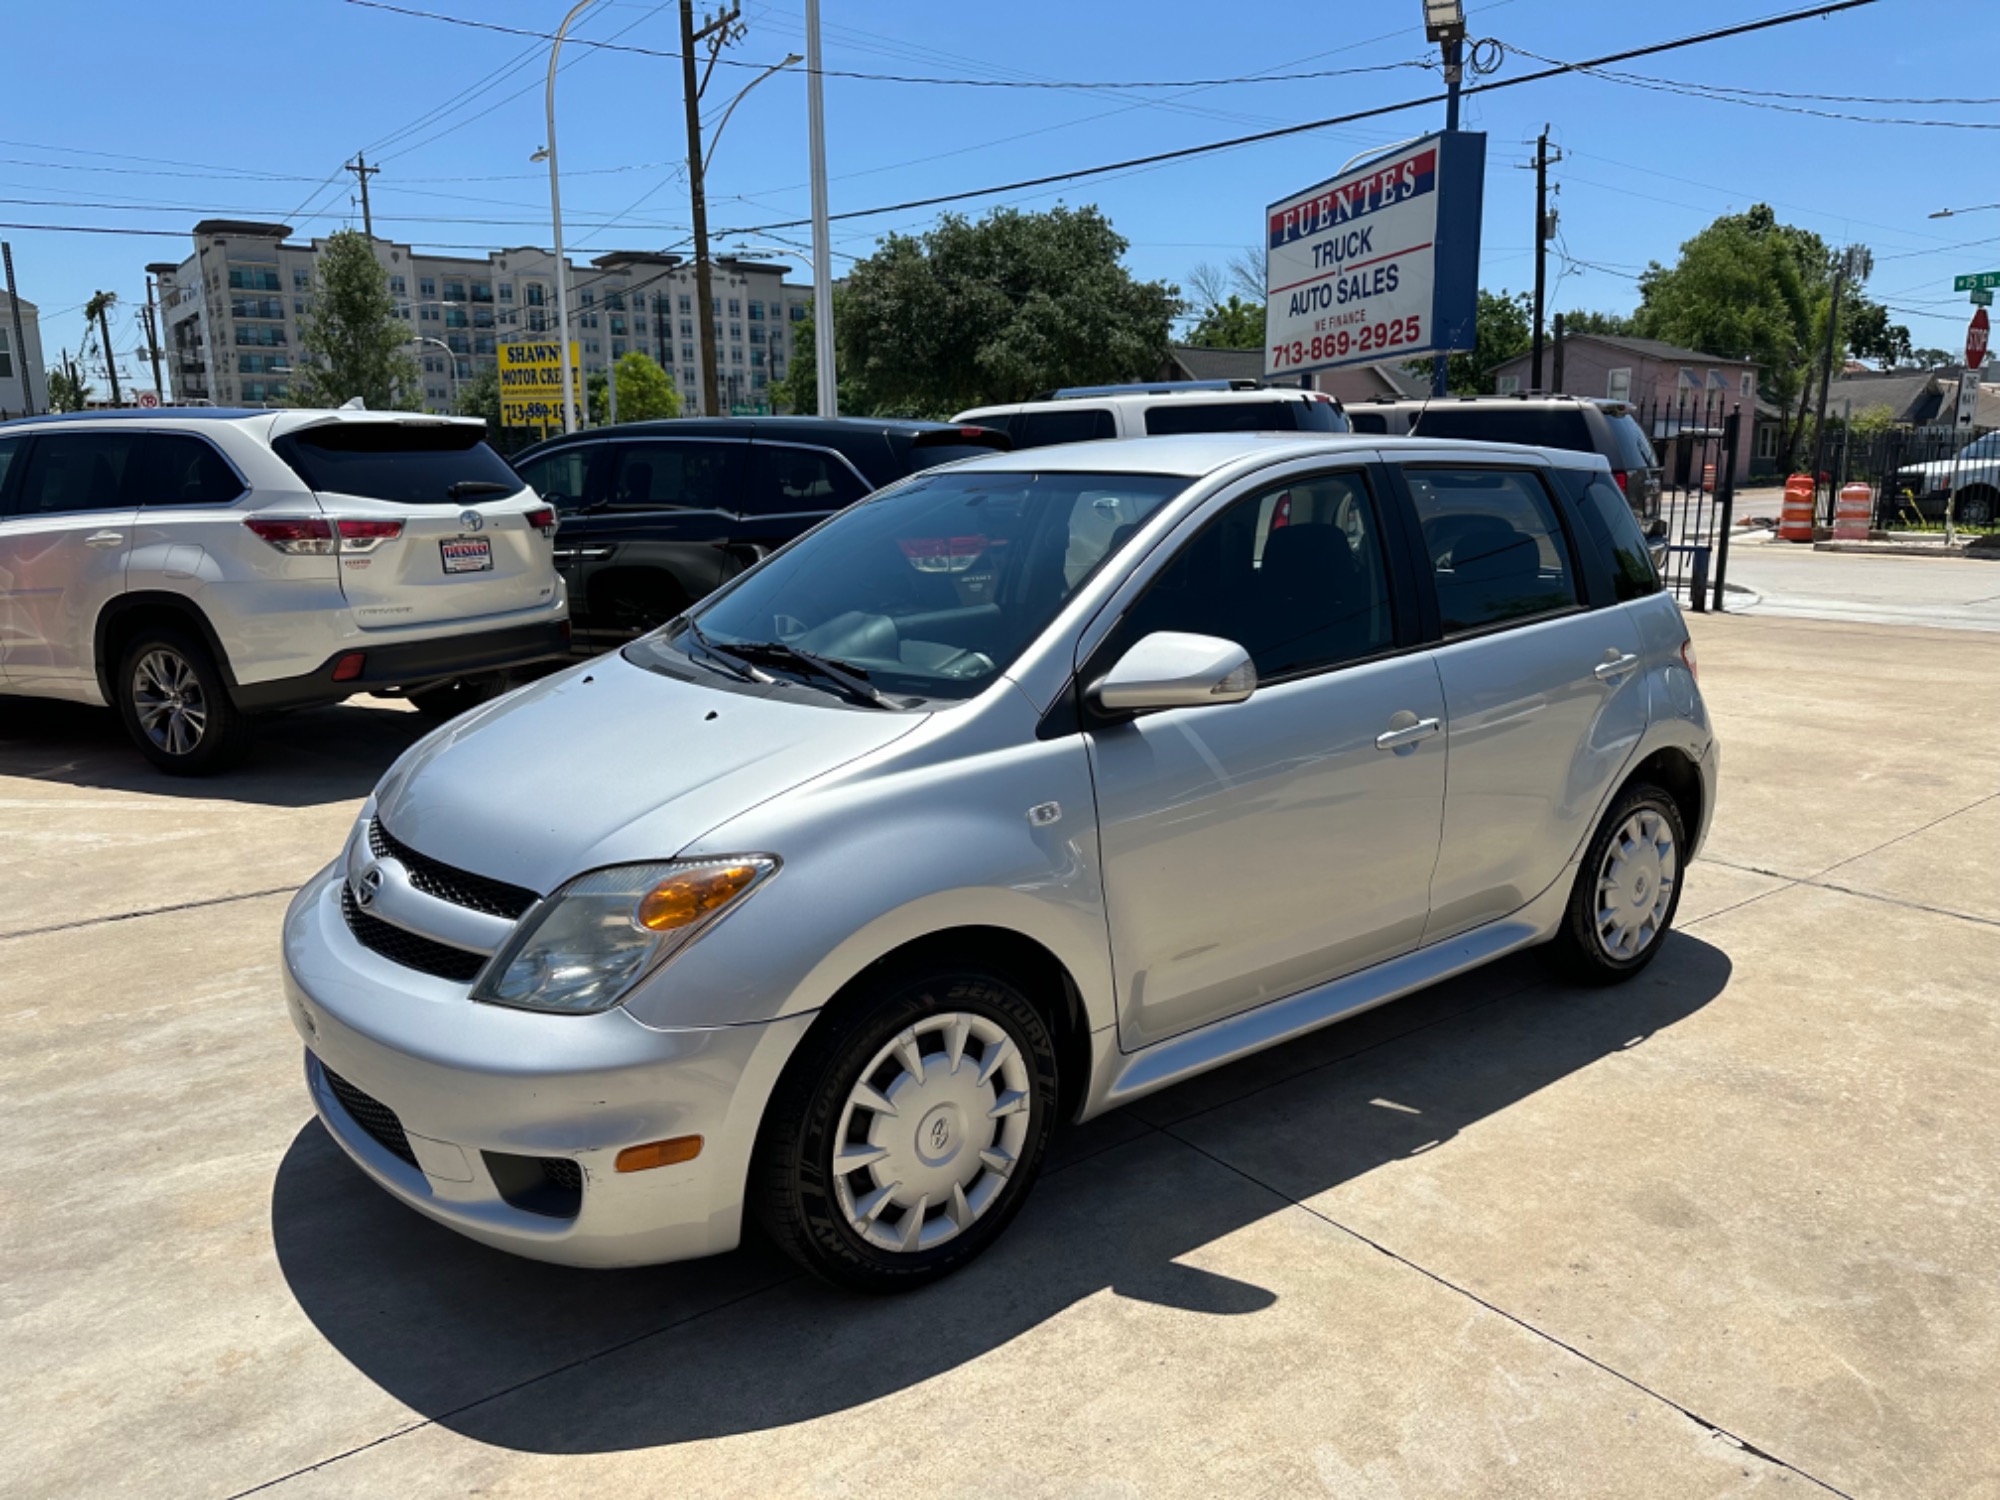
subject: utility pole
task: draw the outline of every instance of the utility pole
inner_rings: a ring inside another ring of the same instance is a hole
[[[162,381],[159,345],[157,335],[155,303],[155,281],[153,275],[147,274],[147,301],[142,311],[155,389],[164,404],[166,397],[166,388]]]
[[[114,409],[122,406],[122,398],[116,368],[116,355],[108,330],[108,302],[104,293],[100,293],[94,299],[100,336],[111,393],[111,404]]]
[[[1538,139],[1536,156],[1533,164],[1536,172],[1536,213],[1532,356],[1531,361],[1531,389],[1537,393],[1543,391],[1545,294],[1546,280],[1546,247],[1553,234],[1553,225],[1547,202],[1547,166],[1562,159],[1559,146],[1553,159],[1550,155],[1547,124]]]
[[[1872,268],[1872,258],[1864,246],[1849,246],[1834,264],[1827,330],[1817,404],[1811,473],[1816,497],[1824,450],[1824,428],[1833,361],[1837,340],[1841,300],[1844,280],[1865,278]],[[1829,512],[1832,498],[1829,494]]]
[[[365,233],[373,243],[372,216],[370,211],[368,178],[380,172],[381,168],[366,166],[364,153],[357,152],[356,160],[344,165],[344,169],[354,173],[359,181]]]
[[[0,241],[0,259],[4,260],[5,281],[12,317],[15,357],[21,367],[24,415],[35,415],[29,359],[11,255],[11,244]]]
[[[838,415],[826,165],[825,158],[819,0],[806,0],[812,237],[813,301],[818,414],[830,418]]]
[[[700,347],[703,415],[714,416],[720,412],[717,348],[714,327],[714,303],[707,226],[700,110],[700,101],[721,50],[733,38],[732,29],[737,26],[741,8],[734,4],[717,16],[705,14],[700,30],[695,29],[692,0],[680,0],[680,12],[686,124]],[[697,78],[696,46],[711,37],[708,65]]]
[[[1556,394],[1562,394],[1564,390],[1564,314],[1556,313],[1553,319],[1553,358],[1552,391]]]

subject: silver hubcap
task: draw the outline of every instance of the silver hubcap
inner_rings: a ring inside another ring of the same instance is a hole
[[[174,650],[162,647],[146,652],[135,668],[133,684],[134,705],[141,728],[155,746],[173,755],[189,754],[199,745],[206,728],[208,710],[199,679],[188,662]]]
[[[1657,811],[1646,809],[1629,816],[1611,842],[1599,871],[1595,931],[1603,951],[1613,959],[1628,960],[1642,953],[1659,935],[1671,903],[1677,872],[1677,853],[1669,824]]]
[[[926,1251],[957,1236],[989,1209],[1002,1192],[1027,1139],[1032,1086],[1029,1066],[1005,1030],[992,1020],[965,1012],[927,1016],[879,1050],[851,1091],[839,1120],[833,1164],[837,1200],[851,1227],[873,1246],[898,1252]]]

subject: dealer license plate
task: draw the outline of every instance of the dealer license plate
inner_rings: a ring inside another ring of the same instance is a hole
[[[493,566],[490,540],[485,538],[461,538],[440,540],[443,571],[449,575],[491,570]]]

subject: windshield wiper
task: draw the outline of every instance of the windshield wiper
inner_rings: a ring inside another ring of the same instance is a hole
[[[769,685],[775,680],[769,674],[762,672],[747,662],[715,646],[706,636],[692,618],[686,618],[684,623],[688,632],[704,655],[726,671],[740,680]]]
[[[513,494],[520,486],[489,480],[461,480],[448,486],[447,496],[455,501],[473,494]]]
[[[761,659],[775,663],[800,666],[834,684],[852,698],[880,708],[899,712],[902,706],[868,682],[863,669],[776,641],[748,643],[733,643],[733,649],[747,660]]]

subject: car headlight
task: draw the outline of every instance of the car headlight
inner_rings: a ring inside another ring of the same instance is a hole
[[[566,1013],[591,1013],[612,1008],[641,980],[772,875],[780,862],[771,855],[749,855],[608,867],[576,878],[535,909],[487,966],[473,993],[473,999],[512,1007]]]

